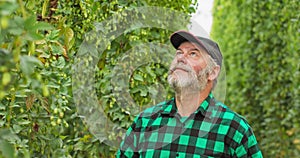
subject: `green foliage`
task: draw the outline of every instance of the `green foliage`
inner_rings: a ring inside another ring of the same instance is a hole
[[[300,5],[298,0],[282,1],[238,0],[230,1],[220,0],[216,0],[214,7],[214,21],[212,34],[214,39],[220,43],[221,49],[224,55],[227,76],[227,92],[226,103],[241,114],[244,115],[253,127],[261,148],[265,157],[297,157],[300,152],[300,138],[298,133],[300,132],[300,121],[296,118],[299,114],[300,100],[299,96],[300,88],[299,72],[300,72],[299,60],[300,44],[299,46],[300,36],[300,11],[299,13]]]
[[[117,148],[106,145],[104,138],[100,140],[92,134],[78,112],[73,100],[72,85],[72,65],[86,33],[95,29],[94,22],[100,22],[125,10],[133,10],[137,7],[148,6],[166,7],[186,14],[186,21],[181,21],[180,26],[188,22],[188,15],[195,11],[191,0],[171,3],[167,0],[152,1],[148,0],[138,1],[116,0],[107,1],[55,0],[12,0],[0,2],[0,129],[0,156],[7,157],[112,157]],[[171,30],[160,28],[144,28],[140,27],[126,32],[112,41],[102,54],[96,67],[95,80],[96,91],[102,106],[108,117],[116,126],[115,128],[128,128],[134,116],[125,109],[117,105],[117,101],[113,93],[114,87],[110,83],[114,77],[111,73],[116,65],[118,60],[134,47],[142,43],[149,42],[166,43],[170,34]],[[129,78],[130,94],[137,104],[140,112],[143,104],[155,104],[151,97],[158,96],[162,93],[169,94],[169,88],[164,92],[157,91],[158,87],[165,85],[167,69],[164,65],[153,63],[139,65]],[[105,138],[120,142],[122,133],[110,133],[110,138]],[[165,17],[170,19],[174,17]]]
[[[0,153],[4,156],[2,157],[6,157],[11,158],[15,156],[14,153],[15,155],[15,150],[12,144],[8,142],[10,141],[8,140],[17,139],[17,136],[11,131],[7,129],[1,129],[0,132]]]

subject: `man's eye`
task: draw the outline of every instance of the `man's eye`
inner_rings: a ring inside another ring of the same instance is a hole
[[[195,57],[199,54],[196,52],[192,52],[191,51],[190,56]]]
[[[181,51],[176,51],[177,56],[178,55],[183,54],[183,52]]]

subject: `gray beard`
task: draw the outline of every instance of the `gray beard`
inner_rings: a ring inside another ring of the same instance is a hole
[[[181,89],[188,89],[192,91],[200,91],[204,90],[207,84],[207,74],[208,70],[206,68],[199,72],[198,76],[195,71],[190,68],[188,68],[189,70],[187,75],[182,75],[175,72],[174,72],[171,67],[168,77],[168,82],[170,85],[176,92],[181,91],[183,90]],[[176,75],[176,77],[173,76]]]

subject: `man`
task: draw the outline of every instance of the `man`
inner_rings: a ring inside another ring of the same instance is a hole
[[[175,91],[175,98],[169,100],[147,109],[137,116],[134,122],[128,130],[124,139],[117,153],[117,157],[145,157],[149,158],[172,157],[253,157],[261,158],[262,154],[259,148],[255,137],[251,128],[244,118],[232,111],[222,103],[215,100],[211,92],[216,83],[222,64],[222,55],[217,44],[209,39],[197,37],[186,31],[177,31],[171,35],[170,40],[176,50],[176,54],[169,71],[168,82]]]

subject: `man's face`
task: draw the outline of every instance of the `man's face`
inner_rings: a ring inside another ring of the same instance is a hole
[[[202,90],[206,87],[207,83],[207,77],[208,71],[209,71],[207,67],[208,55],[205,50],[201,47],[193,43],[189,42],[185,42],[180,45],[176,51],[176,55],[171,65],[169,73],[168,80],[169,84],[176,89],[181,88],[191,88],[191,90],[197,90],[201,91]]]

